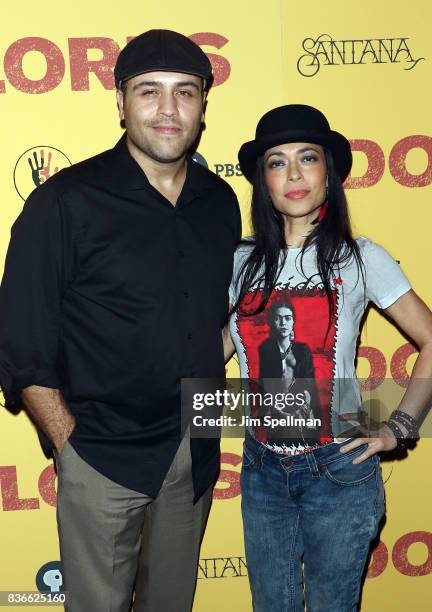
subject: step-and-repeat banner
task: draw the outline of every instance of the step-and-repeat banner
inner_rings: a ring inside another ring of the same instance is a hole
[[[171,28],[191,37],[209,54],[214,67],[215,85],[210,94],[205,131],[198,150],[211,170],[232,184],[241,202],[246,235],[248,231],[250,190],[237,165],[238,145],[252,138],[257,120],[266,110],[284,103],[308,103],[323,110],[334,128],[348,136],[354,148],[354,167],[346,185],[355,231],[385,246],[400,263],[418,292],[430,305],[432,301],[430,282],[431,246],[432,121],[430,112],[432,45],[430,34],[432,7],[423,0],[380,2],[368,0],[295,3],[288,0],[237,0],[176,0],[117,3],[107,0],[43,3],[26,0],[5,5],[0,26],[1,183],[0,258],[3,262],[11,226],[30,192],[60,169],[113,146],[122,133],[117,116],[112,70],[120,48],[132,37],[150,28]],[[56,480],[52,465],[42,454],[34,430],[25,415],[0,410],[0,591],[40,589],[55,593],[61,587],[55,522]],[[382,461],[388,508],[386,523],[370,562],[361,607],[367,612],[427,610],[431,592],[432,542],[430,470],[432,443],[424,438],[404,461]],[[239,483],[241,440],[223,440],[222,469],[201,554],[195,610],[199,612],[251,611],[241,525]],[[415,348],[374,310],[363,330],[358,363],[359,375],[374,381],[375,389],[390,379],[402,389],[415,357]],[[239,375],[235,358],[227,366],[230,377]]]

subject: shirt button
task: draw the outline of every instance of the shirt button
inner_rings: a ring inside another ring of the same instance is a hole
[[[190,331],[187,335],[187,339],[190,340],[192,339],[192,334]]]
[[[185,255],[184,251],[182,250],[178,250],[178,254],[180,257],[184,257]]]
[[[189,298],[189,294],[188,292],[184,292],[183,294],[185,299],[188,299]]]

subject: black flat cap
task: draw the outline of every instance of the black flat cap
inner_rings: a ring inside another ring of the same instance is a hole
[[[149,30],[130,41],[119,54],[114,70],[116,88],[121,88],[121,83],[140,74],[156,71],[164,71],[177,72],[199,76],[204,79],[206,89],[210,87],[212,79],[212,67],[209,59],[199,46],[182,34],[168,30]]]

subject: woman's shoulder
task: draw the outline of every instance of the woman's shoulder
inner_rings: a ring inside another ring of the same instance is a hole
[[[364,265],[366,289],[366,296],[372,301],[381,309],[385,309],[395,302],[398,298],[409,290],[411,286],[401,267],[396,253],[387,251],[384,247],[362,236],[358,243],[361,250]]]
[[[236,254],[245,252],[250,253],[250,252],[253,248],[255,245],[255,240],[253,236],[248,236],[241,239],[236,248],[235,253]]]
[[[370,247],[374,246],[378,246],[371,239],[365,236],[358,236],[355,240],[356,243],[360,250],[361,251],[367,251]]]
[[[255,244],[253,237],[245,237],[240,241],[235,250],[234,255],[234,259],[235,265],[241,264],[251,253]]]
[[[360,250],[360,252],[365,263],[384,260],[392,258],[390,253],[381,245],[364,236],[360,236],[356,238],[356,242]]]

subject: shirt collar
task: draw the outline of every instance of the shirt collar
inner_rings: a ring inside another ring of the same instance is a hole
[[[108,181],[112,182],[119,191],[146,190],[152,190],[154,189],[148,180],[144,172],[129,152],[126,143],[126,131],[111,151],[111,166]],[[182,202],[192,200],[202,192],[212,188],[214,183],[208,173],[208,170],[201,166],[188,155],[187,158],[187,169],[185,183],[180,198]]]

